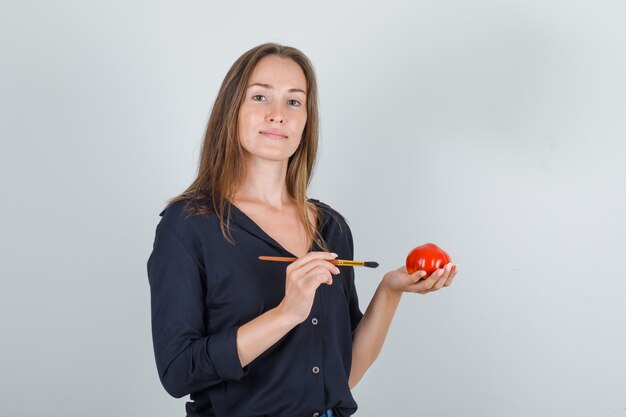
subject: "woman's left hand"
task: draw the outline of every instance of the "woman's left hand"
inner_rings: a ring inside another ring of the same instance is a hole
[[[383,279],[382,285],[387,289],[394,292],[412,292],[421,294],[425,294],[436,291],[451,284],[458,271],[458,265],[449,263],[443,268],[434,271],[431,275],[424,279],[426,272],[421,270],[409,275],[406,270],[405,265],[399,268],[386,274]]]

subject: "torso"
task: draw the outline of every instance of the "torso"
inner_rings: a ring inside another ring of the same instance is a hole
[[[188,415],[225,415],[236,417],[255,415],[310,415],[325,402],[347,417],[357,410],[348,384],[351,356],[352,335],[362,317],[354,281],[354,268],[341,268],[340,278],[334,280],[333,285],[319,285],[311,310],[311,319],[316,318],[321,325],[306,321],[292,329],[288,336],[281,338],[265,355],[261,355],[239,380],[221,379],[213,369],[216,363],[226,366],[225,362],[207,354],[193,356],[180,354],[181,348],[210,335],[220,335],[213,344],[220,352],[231,352],[232,344],[225,346],[223,335],[279,305],[285,294],[286,279],[284,262],[259,262],[258,255],[285,256],[284,252],[256,229],[260,226],[246,214],[253,216],[278,238],[282,239],[265,220],[279,217],[280,231],[288,230],[288,221],[298,218],[296,208],[291,213],[255,211],[254,206],[239,202],[245,213],[232,212],[232,236],[235,246],[222,235],[219,218],[213,213],[200,216],[189,216],[185,209],[187,202],[178,201],[164,211],[148,264],[148,271],[154,303],[152,311],[167,312],[155,316],[157,362],[161,368],[170,367],[169,375],[177,386],[187,387],[193,377]],[[353,259],[352,238],[349,226],[339,214],[321,202],[311,200],[321,212],[319,231],[331,250],[344,259]],[[303,247],[292,247],[283,239],[283,244],[300,256],[304,253]],[[324,371],[324,379],[310,371],[315,365]],[[221,382],[207,385],[202,381],[219,378]],[[181,272],[173,274],[171,266]]]
[[[233,201],[234,205],[256,223],[261,229],[278,243],[285,249],[297,257],[302,257],[310,251],[311,243],[307,235],[299,214],[298,209],[295,203],[287,204],[283,205],[282,209],[278,210],[260,202],[238,198]],[[314,222],[314,216],[309,211],[309,218]]]

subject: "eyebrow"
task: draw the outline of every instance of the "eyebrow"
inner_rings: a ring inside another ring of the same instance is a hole
[[[273,89],[273,86],[263,83],[253,83],[248,86],[248,88],[255,86],[258,86],[269,89]],[[296,88],[292,88],[287,91],[289,92],[298,92],[302,93],[306,95],[306,93],[304,90]]]

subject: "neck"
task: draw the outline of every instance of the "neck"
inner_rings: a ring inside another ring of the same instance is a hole
[[[246,161],[246,177],[242,185],[236,192],[235,199],[259,202],[263,203],[278,209],[292,201],[287,190],[286,181],[286,177],[288,161],[272,161],[249,157]]]

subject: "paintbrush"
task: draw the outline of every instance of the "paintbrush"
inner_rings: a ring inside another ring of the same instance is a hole
[[[361,261],[349,260],[334,259],[328,261],[337,266],[362,266],[371,268],[375,268],[379,266],[378,262],[368,261]],[[289,262],[294,262],[299,258],[293,257],[287,257],[265,256],[259,256],[258,259],[264,261]]]

